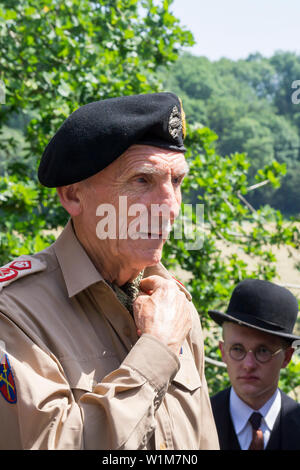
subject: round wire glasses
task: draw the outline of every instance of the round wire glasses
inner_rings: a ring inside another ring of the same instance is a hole
[[[283,350],[283,348],[278,349],[274,352],[270,351],[267,347],[263,346],[259,346],[253,350],[252,349],[246,350],[243,345],[238,344],[234,344],[236,345],[232,345],[229,349],[229,354],[232,359],[236,361],[242,361],[246,356],[248,352],[252,352],[254,354],[255,358],[258,362],[263,363],[269,362],[272,358],[273,357]]]

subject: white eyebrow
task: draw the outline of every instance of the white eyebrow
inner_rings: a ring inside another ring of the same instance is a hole
[[[142,166],[137,169],[136,168],[136,173],[139,174],[143,174],[148,175],[146,174],[153,175],[163,176],[165,173],[163,169],[159,169],[152,166],[146,165],[142,165]],[[186,160],[184,166],[176,171],[176,174],[182,176],[180,175],[185,176],[188,174],[189,170],[189,166]]]

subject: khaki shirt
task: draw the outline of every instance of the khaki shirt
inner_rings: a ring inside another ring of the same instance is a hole
[[[131,315],[118,299],[115,292],[104,280],[77,239],[70,221],[55,243],[35,256],[22,256],[0,270],[0,393],[0,449],[218,449],[219,445],[204,375],[204,359],[203,340],[199,317],[191,301],[187,299],[187,306],[193,314],[193,327],[182,348],[179,358],[165,345],[150,335],[137,336],[135,323]],[[145,270],[145,276],[156,274],[171,278],[164,267],[158,267]]]

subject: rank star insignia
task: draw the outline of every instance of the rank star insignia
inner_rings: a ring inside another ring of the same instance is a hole
[[[14,278],[18,275],[18,271],[12,268],[8,267],[9,268],[1,268],[0,271],[0,282],[4,282],[10,280]]]
[[[16,387],[11,367],[6,353],[1,361],[0,366],[0,391],[5,400],[12,404],[17,403],[17,398]]]

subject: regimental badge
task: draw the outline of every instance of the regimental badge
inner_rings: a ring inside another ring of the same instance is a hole
[[[11,367],[7,354],[2,357],[0,364],[0,391],[3,396],[7,402],[13,404],[17,402],[17,396],[16,387]]]
[[[181,99],[179,97],[180,105],[180,111],[177,106],[174,106],[171,112],[169,119],[168,129],[170,134],[173,138],[177,138],[179,137],[181,132],[182,134],[183,139],[184,139],[186,135],[186,125],[185,114],[183,108]]]
[[[174,139],[179,137],[181,132],[182,132],[182,125],[181,114],[177,106],[174,106],[172,110],[169,118],[168,129],[170,134]]]

